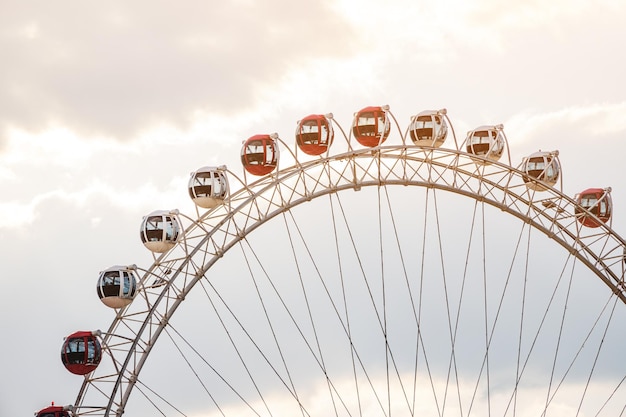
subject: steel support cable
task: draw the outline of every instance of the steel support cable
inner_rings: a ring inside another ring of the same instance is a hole
[[[490,382],[491,373],[490,375],[489,356],[490,340],[488,336],[488,313],[487,280],[487,257],[486,244],[485,221],[485,209],[484,204],[481,205],[482,221],[482,226],[483,232],[482,236],[483,256],[483,272],[485,304],[484,302],[485,310],[485,340],[486,344],[485,359],[486,359],[487,397],[488,417],[491,417],[491,386]]]
[[[139,391],[142,395],[159,413],[161,415],[165,417],[166,415],[158,406],[152,399],[152,398],[143,391],[141,387],[143,386],[147,389],[154,395],[161,399],[161,400],[165,400],[162,397],[152,390],[150,390],[147,386],[143,385],[140,381],[137,381],[137,384],[135,388]],[[185,417],[188,417],[178,409],[165,401],[168,405],[172,406],[178,413]]]
[[[293,224],[310,259],[314,266],[317,276],[320,280],[320,282],[324,289],[326,294],[341,325],[345,334],[348,338],[351,349],[351,356],[354,360],[355,356],[368,380],[370,386],[376,395],[376,392],[369,376],[366,368],[354,346],[351,333],[350,333],[346,298],[345,293],[345,288],[342,275],[342,289],[346,318],[346,323],[344,323],[338,308],[325,282],[314,258],[300,228],[291,214]],[[333,389],[348,413],[349,411],[347,406],[333,384]],[[335,226],[333,229],[335,236],[335,240],[339,258],[338,241],[338,234]],[[343,220],[347,230],[351,230],[344,214]],[[355,365],[353,362],[353,373],[357,379]],[[361,416],[361,403],[359,397],[359,412]],[[343,214],[343,208],[339,199],[338,201]],[[333,222],[335,225],[334,213],[333,211]],[[323,370],[328,378],[328,376],[323,368]],[[332,381],[328,379],[331,385]],[[379,399],[379,404],[382,405]],[[358,391],[358,382],[357,389]]]
[[[215,313],[221,325],[247,374],[260,397],[267,408],[264,398],[260,393],[252,375],[240,351],[232,337],[231,333],[228,328],[214,301],[209,294],[204,284],[201,281],[201,286]],[[252,343],[263,356],[266,361],[274,371],[281,381],[286,385],[278,373],[273,367],[269,361],[261,351],[261,350],[234,313],[230,309],[225,301],[211,282],[207,279],[209,285],[213,290],[219,299]],[[228,387],[232,392],[244,402],[256,415],[260,415],[254,408],[232,384],[213,366],[190,344],[188,345],[212,370]],[[179,333],[179,337],[183,337]]]
[[[391,393],[389,379],[389,367],[388,358],[390,358],[403,395],[410,413],[412,415],[414,414],[414,410],[411,405],[407,395],[406,389],[392,349],[388,342],[388,335],[386,331],[385,339],[386,341],[386,353],[388,386],[389,406],[391,411],[391,405],[390,401],[391,397]],[[388,195],[387,186],[383,187],[385,192],[384,194],[390,222],[391,222],[393,234],[401,261],[401,266],[405,276],[405,280],[407,280],[406,273],[406,265],[404,264],[398,232],[394,218],[394,216],[389,194]],[[384,255],[383,250],[384,247],[382,235],[382,207],[379,202],[379,209],[381,219],[380,223],[381,245],[381,259]],[[386,300],[384,294],[384,280],[383,282],[383,298],[385,305],[385,323],[386,321]],[[380,193],[379,191],[379,201],[381,200]],[[414,300],[410,297],[411,302]]]
[[[338,236],[337,226],[333,201],[332,194],[329,194],[329,198],[334,238],[335,247],[337,258],[338,270],[340,278],[344,310],[346,323],[345,326],[350,345],[350,350],[352,370],[354,378],[355,388],[359,412],[359,416],[362,416],[362,407],[355,360],[355,350],[352,341],[352,337],[347,302],[343,269],[343,265],[341,261]]]
[[[335,413],[338,417],[337,407],[336,409],[335,399],[333,395],[325,362],[323,353],[320,345],[316,325],[312,313],[310,304],[299,263],[290,229],[284,211],[282,216],[287,234],[295,265],[298,274],[299,280],[306,306],[315,341],[319,355],[320,362],[324,373]],[[292,220],[295,225],[295,221],[293,218],[293,214],[290,210]],[[306,247],[306,243],[303,238],[302,241]],[[293,387],[294,392],[297,390]],[[297,229],[297,224],[295,226]]]
[[[454,333],[450,309],[450,299],[448,291],[448,287],[446,271],[444,258],[442,238],[436,192],[433,192],[433,203],[435,214],[435,221],[437,233],[437,239],[439,251],[439,259],[441,263],[442,276],[445,298],[446,312],[448,324],[448,331],[450,339],[451,349],[451,353],[452,361],[456,362],[455,354]],[[441,414],[444,415],[447,400],[449,385],[449,377],[446,381],[441,411]]]
[[[473,207],[472,220],[469,233],[464,265],[460,292],[459,296],[457,312],[454,325],[453,338],[453,346],[456,347],[456,340],[463,301],[463,297],[468,273],[469,262],[475,227],[476,225],[476,220],[477,208],[480,203],[476,200]],[[447,381],[449,381],[451,370],[454,369],[455,378],[457,387],[457,394],[459,402],[459,415],[463,417],[463,411],[462,398],[460,390],[460,383],[457,364],[456,360],[456,356],[452,350],[448,367]]]
[[[387,388],[389,415],[391,415],[391,399],[390,374],[390,360],[397,377],[402,392],[410,412],[413,414],[401,376],[400,371],[397,365],[393,352],[389,343],[387,325],[387,314],[386,299],[385,284],[384,247],[383,234],[381,197],[380,186],[377,188],[378,200],[379,234],[379,239],[381,262],[381,278],[383,305],[384,329],[385,351],[386,370],[387,382]],[[383,186],[385,190],[385,197],[389,211],[390,218],[393,218],[393,213],[386,188]],[[394,235],[398,240],[398,234],[395,228],[395,224],[392,220]]]
[[[548,405],[550,400],[550,396],[558,359],[560,346],[566,319],[568,306],[572,287],[574,272],[576,263],[572,263],[572,266],[568,284],[564,302],[563,312],[561,318],[555,349],[551,372],[546,394],[546,401],[544,410],[542,413],[542,417],[544,417],[547,411]]]
[[[223,416],[225,415],[221,408],[202,379],[178,344],[174,339],[166,327],[164,330],[166,334],[189,368],[195,377],[216,407]],[[168,322],[169,327],[187,344],[187,346],[191,347],[188,341]],[[203,355],[202,355],[194,349],[193,351],[206,363],[207,363]],[[181,414],[186,415],[183,413],[171,404],[165,400],[165,402]],[[157,394],[159,398],[163,400],[161,396]],[[214,368],[210,366],[213,371],[215,372]],[[154,393],[151,389],[150,391]]]
[[[247,330],[243,324],[229,306],[228,304],[209,280],[207,280],[209,285],[228,312],[261,356],[294,399],[299,402],[299,400],[295,394],[291,390],[287,383],[258,344]],[[246,366],[242,356],[241,356],[231,335],[217,308],[205,288],[205,291],[213,307],[215,312],[231,342],[237,351],[243,366]],[[233,392],[238,393],[218,372],[217,374],[221,378]],[[244,401],[246,400],[240,397]]]
[[[389,343],[388,339],[386,298],[385,287],[385,272],[384,259],[383,240],[381,204],[381,187],[380,184],[377,188],[377,203],[378,225],[378,234],[380,262],[381,283],[383,318],[383,336],[385,348],[385,368],[387,391],[387,415],[391,417],[391,397],[389,373]],[[378,171],[380,174],[380,165]]]
[[[484,322],[485,330],[485,352],[479,373],[477,377],[476,383],[468,411],[468,415],[470,414],[475,400],[483,373],[485,370],[487,381],[486,380],[487,387],[486,391],[487,395],[487,404],[488,416],[491,416],[489,369],[489,334],[488,319],[487,282],[486,259],[485,216],[484,204],[481,204],[482,238],[481,244],[482,252],[482,269],[483,291]]]
[[[522,367],[517,376],[514,393],[513,391],[510,397],[506,408],[507,412],[516,395],[520,382],[534,349],[540,335],[553,302],[559,287],[569,260],[573,255],[569,252],[568,255],[552,293],[549,301],[546,307],[537,329],[535,333]]]
[[[513,273],[514,266],[517,259],[521,244],[525,227],[525,224],[523,224],[517,239],[510,265],[509,266],[506,279],[503,287],[490,330],[486,321],[486,333],[488,336],[486,343],[486,349],[485,354],[479,375],[479,379],[475,388],[477,389],[481,374],[485,366],[487,369],[488,391],[489,394],[489,374],[488,357],[498,321],[500,316],[506,295]],[[530,240],[530,229],[527,243],[524,285],[527,273],[529,252],[528,247]],[[484,243],[484,209],[483,212],[483,252],[485,252]],[[521,345],[521,340],[522,336],[520,327],[520,338],[519,345]],[[485,304],[485,313],[487,316],[487,307]],[[486,280],[485,282],[485,292],[486,290]],[[518,363],[519,361],[519,353],[518,351]]]
[[[626,380],[626,376],[624,376],[613,390],[607,399],[600,408],[596,414],[596,417],[600,415],[600,413],[609,402],[615,395],[617,391],[620,387]],[[626,410],[626,404],[619,415],[622,416]]]
[[[204,284],[205,283],[201,283],[201,287],[227,336],[248,376],[258,394],[267,409],[267,404],[264,399],[253,376],[230,332],[223,318],[213,300],[210,296]],[[225,377],[190,343],[173,326],[172,329],[185,343],[226,385],[248,408],[257,415],[261,416],[255,409],[231,383],[227,381]],[[252,342],[259,352],[262,351],[245,329],[242,324],[237,318],[232,311],[229,310],[232,316],[246,334],[251,342]],[[209,284],[220,300],[225,306],[226,304],[213,285]],[[214,400],[215,404],[223,416],[224,414],[219,406]],[[270,362],[266,359],[268,363]]]
[[[319,367],[324,370],[319,358],[315,354],[311,346],[304,335],[300,327],[288,308],[279,292],[265,271],[264,272],[277,296],[281,302],[285,310],[289,315],[294,325],[314,358],[317,362]],[[350,335],[350,341],[354,355],[355,355],[374,393],[377,397],[380,406],[382,407],[382,404],[379,399],[375,390],[364,363],[360,360],[358,353],[355,349]],[[334,301],[330,295],[322,279],[322,284],[326,290],[329,300],[333,306],[335,313],[343,327],[344,331],[348,336],[348,332]],[[343,219],[349,230],[348,222],[339,199],[340,208],[343,214]],[[299,233],[303,241],[302,235],[296,222],[294,220],[294,226]],[[314,259],[305,243],[306,250],[315,265]],[[342,398],[333,384],[333,389],[340,400]],[[318,268],[315,267],[319,278],[321,279],[321,275]],[[347,406],[342,399],[342,403],[347,411]],[[257,256],[256,261],[261,265],[260,261]],[[251,251],[256,258],[256,254],[251,248]]]
[[[286,312],[289,316],[295,328],[297,329],[300,336],[319,367],[323,370],[322,364],[321,364],[309,342],[297,322],[292,313],[286,304],[282,296],[265,270],[255,252],[249,247],[256,260],[263,270],[264,274],[282,305]],[[377,395],[372,382],[363,363],[360,359],[357,352],[355,351],[360,364],[375,395]],[[341,400],[341,396],[332,382],[333,389]],[[338,312],[333,302],[336,314],[338,314]],[[379,398],[377,397],[378,403],[382,406]],[[347,406],[344,402],[344,406],[347,411]],[[300,405],[300,400],[296,398]],[[247,240],[243,239],[249,244]],[[292,395],[296,396],[293,392]],[[345,332],[345,325],[344,330]]]
[[[372,292],[368,282],[358,249],[353,235],[344,209],[340,199],[337,198],[343,223],[346,227],[346,231],[350,239],[349,239],[365,283],[375,312],[377,317],[380,328],[382,329],[382,325],[380,320],[380,316],[374,301]],[[368,374],[365,370],[365,366],[359,358],[360,363],[372,390],[380,407],[382,412],[385,413],[384,407],[376,390]],[[352,345],[352,338],[351,343]]]
[[[262,307],[264,314],[282,363],[293,391],[292,394],[297,401],[302,411],[303,408],[301,402],[297,393],[294,388],[293,381],[277,336],[273,325],[266,307],[264,299],[259,288],[256,276],[253,271],[247,255],[241,246],[243,256],[255,288],[257,295]],[[263,274],[270,283],[277,295],[279,294],[273,282],[267,273],[256,253],[251,246],[247,239],[243,239],[248,246],[248,247],[256,261],[263,271]],[[263,398],[263,401],[271,415],[271,412]],[[255,382],[254,384],[256,389],[259,391]],[[278,296],[283,302],[282,297]],[[299,326],[298,329],[300,331]]]
[[[610,295],[603,307],[596,318],[594,323],[588,332],[585,338],[582,342],[577,352],[572,359],[567,369],[563,375],[560,381],[552,395],[550,402],[552,401],[571,370],[573,366],[577,360],[587,342],[598,325],[601,319],[611,302],[614,295]],[[620,383],[620,384],[626,379],[626,375]]]
[[[416,325],[418,324],[417,315],[415,308],[415,303],[412,290],[410,284],[405,259],[400,242],[400,238],[398,233],[398,229],[391,203],[387,187],[385,187],[386,200],[387,202],[389,213],[398,253],[400,260],[402,270],[407,288],[407,294],[408,294]],[[404,393],[405,399],[409,408],[411,415],[414,415],[415,411],[415,398],[413,398],[413,403],[411,404],[406,394],[406,390],[399,374],[398,377]],[[415,385],[413,391],[415,395]],[[417,350],[418,344],[417,343],[416,348]]]
[[[579,416],[582,405],[586,397],[589,386],[595,370],[600,353],[604,344],[605,339],[609,328],[612,322],[613,314],[614,314],[617,303],[614,303],[609,316],[607,320],[607,323],[603,333],[591,368],[585,386],[583,393],[580,400],[579,406],[577,410],[576,416]]]
[[[520,374],[521,349],[523,338],[523,333],[525,314],[528,276],[530,252],[531,232],[532,228],[530,226],[527,233],[526,251],[523,280],[520,316],[520,323],[518,343],[516,365],[516,376],[513,394],[513,417],[515,417],[517,410],[517,402],[518,386]]]
[[[426,347],[420,331],[421,323],[422,299],[423,296],[425,263],[426,247],[427,224],[429,213],[429,203],[430,195],[429,190],[427,187],[426,189],[425,210],[423,227],[422,248],[420,272],[420,291],[418,311],[419,311],[418,318],[418,330],[417,341],[421,342],[422,350],[424,354],[424,360],[426,365],[433,396],[437,410],[437,414],[441,417],[442,415],[442,411],[440,406],[432,372],[431,372],[426,351]],[[416,364],[415,377],[417,380],[417,363],[418,365],[417,356],[420,349],[416,349]]]

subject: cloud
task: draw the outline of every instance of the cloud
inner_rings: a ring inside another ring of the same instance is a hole
[[[505,123],[508,131],[515,132],[515,143],[534,142],[550,137],[554,138],[553,143],[574,143],[587,142],[590,137],[596,137],[595,143],[599,142],[598,137],[605,137],[612,141],[618,140],[618,136],[626,130],[626,120],[622,117],[626,109],[626,101],[616,103],[598,103],[587,106],[578,105],[547,112],[536,112],[528,111],[516,114]],[[561,132],[560,136],[557,132]]]
[[[63,20],[67,10],[44,3],[34,9],[16,2],[0,21],[4,29],[0,41],[5,63],[0,71],[1,89],[8,92],[0,102],[1,126],[17,126],[34,131],[45,129],[51,124],[70,126],[85,135],[110,135],[124,139],[147,124],[164,120],[180,126],[186,126],[193,111],[200,109],[228,113],[243,106],[254,106],[256,90],[279,79],[289,68],[302,66],[319,57],[349,54],[349,38],[353,35],[336,14],[324,3],[309,4],[303,9],[283,0],[268,2],[246,2],[211,4],[191,0],[158,8],[148,2],[133,3],[117,2],[88,6],[72,1],[74,20]]]

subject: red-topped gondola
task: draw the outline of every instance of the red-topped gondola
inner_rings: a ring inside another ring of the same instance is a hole
[[[102,349],[98,338],[100,331],[78,331],[68,336],[64,341],[61,352],[61,357],[63,364],[69,372],[78,375],[85,375],[96,369],[100,362],[102,354]]]
[[[503,131],[503,124],[496,125],[484,125],[468,132],[465,142],[467,152],[477,156],[483,157],[485,159],[473,159],[477,162],[483,164],[489,164],[493,161],[498,161],[502,155],[505,149],[506,141]]]
[[[375,147],[384,142],[390,134],[390,122],[387,114],[388,106],[370,106],[362,109],[355,114],[352,127],[352,131],[355,138],[361,145],[368,147]]]
[[[524,172],[523,179],[528,188],[537,191],[544,191],[556,184],[559,178],[561,170],[557,151],[546,152],[538,151],[523,159],[521,170]]]
[[[143,218],[140,229],[140,237],[144,246],[154,253],[162,253],[166,252],[175,246],[180,233],[180,225],[176,211],[154,211]]]
[[[578,205],[575,210],[578,221],[583,225],[587,227],[594,228],[598,227],[610,221],[612,213],[612,200],[610,195],[611,189],[610,187],[607,188],[589,188],[576,195],[575,199]]]
[[[135,270],[137,266],[120,266],[116,265],[106,269],[100,273],[97,284],[97,292],[100,299],[106,306],[117,309],[125,307],[131,303],[136,292],[137,286],[137,280]]]
[[[245,170],[249,173],[256,176],[262,176],[271,173],[277,166],[279,159],[279,152],[276,139],[276,135],[259,134],[251,137],[244,141],[241,151],[241,160]]]
[[[71,411],[73,410],[73,405],[57,406],[52,401],[51,405],[35,413],[35,417],[72,417]]]
[[[227,196],[228,192],[228,184],[225,171],[225,167],[202,167],[191,174],[188,184],[188,191],[190,196],[196,205],[203,208],[210,209],[222,204]]]
[[[298,122],[295,135],[298,147],[306,154],[316,156],[320,155],[327,151],[334,139],[334,133],[331,122],[327,116],[314,114],[305,117]]]
[[[414,144],[418,146],[428,146],[438,148],[443,144],[446,138],[448,130],[448,126],[445,119],[446,109],[436,111],[432,110],[423,111],[411,118],[411,122],[409,126],[409,135]]]

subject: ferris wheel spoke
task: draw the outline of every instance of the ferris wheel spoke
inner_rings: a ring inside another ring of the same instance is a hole
[[[225,415],[214,397],[210,392],[206,385],[183,351],[174,339],[170,331],[170,329],[178,335],[188,347],[191,347],[193,352],[196,354],[208,365],[208,361],[195,349],[188,342],[172,325],[170,328],[164,330],[166,334],[178,352],[185,362],[192,373],[212,402],[221,414]],[[184,413],[160,396],[157,396],[182,415],[186,415]],[[216,372],[215,368],[209,365],[214,372]],[[149,390],[155,394],[153,390]]]
[[[419,289],[418,308],[415,316],[417,329],[414,372],[413,376],[414,384],[414,395],[416,395],[419,373],[418,374],[419,360],[419,351],[423,353],[426,370],[430,387],[438,416],[442,415],[438,399],[436,386],[433,374],[426,350],[426,345],[423,337],[422,326],[423,322],[422,311],[424,299],[425,277],[426,260],[427,236],[427,227],[429,215],[429,200],[430,194],[428,188],[425,194],[424,212],[422,228],[422,247],[419,268]]]
[[[269,329],[272,335],[273,340],[279,354],[282,365],[287,375],[292,394],[298,403],[300,409],[304,414],[304,409],[296,391],[292,377],[279,341],[271,319],[270,319],[266,304],[259,288],[259,284],[255,275],[251,268],[249,259],[242,247],[241,247],[243,255],[259,301],[263,310],[263,314],[266,320]],[[285,303],[262,264],[259,258],[246,240],[244,242],[248,243],[248,248],[255,260],[260,266],[262,270],[262,275],[268,280],[279,299],[287,311],[298,331],[302,336],[302,331],[285,304]],[[287,385],[287,381],[283,380],[283,384]],[[311,346],[307,343],[307,344],[311,351]]]
[[[614,314],[617,303],[613,303],[609,317],[603,333],[598,346],[591,368],[590,367],[588,378],[587,378],[583,392],[581,396],[579,405],[577,411],[577,415],[580,414],[583,403],[586,399],[591,380],[594,374],[594,371],[596,367],[601,350],[604,345],[604,341],[607,335],[609,327],[612,322],[613,314]]]
[[[393,237],[391,246],[394,247],[397,252],[400,263],[399,267],[402,272],[403,281],[406,286],[408,300],[415,323],[416,329],[419,322],[416,307],[416,303],[410,283],[404,254],[396,220],[394,214],[393,205],[390,198],[388,187],[383,187],[385,194],[385,199],[390,222],[393,233]],[[413,398],[409,399],[399,370],[394,359],[394,366],[397,377],[401,386],[401,389],[409,411],[411,415],[415,415],[416,376],[417,357],[420,343],[416,340],[415,347],[415,370],[413,374]],[[385,246],[381,244],[381,248]],[[380,228],[382,230],[382,224]]]
[[[335,397],[340,400],[344,409],[349,413],[347,404],[342,395],[330,377],[320,357],[321,353],[316,353],[313,346],[316,342],[312,342],[307,338],[301,325],[295,317],[278,289],[273,283],[271,278],[267,272],[263,272],[263,276],[267,279],[273,292],[276,296],[300,337],[305,344],[307,349],[317,366],[323,373],[332,390],[331,396],[333,401]],[[354,351],[355,356],[370,385],[373,389],[372,383],[368,374],[366,365],[362,362],[353,344],[351,347]],[[346,331],[345,326],[336,307],[335,302],[328,293],[329,302],[333,305],[333,309],[344,331]],[[261,261],[255,253],[249,246],[249,249],[256,262],[260,264]],[[284,360],[283,364],[288,373],[289,366]],[[280,344],[276,337],[276,344],[280,350]],[[324,285],[324,282],[318,272],[318,277]],[[271,323],[271,319],[268,315],[267,321]]]
[[[559,356],[559,350],[563,334],[566,318],[567,309],[569,302],[572,287],[573,279],[574,275],[575,263],[573,263],[569,277],[562,314],[557,337],[552,363],[552,367],[549,380],[547,387],[545,408],[543,412],[542,417],[546,413],[550,400],[552,386],[555,374],[555,371]]]
[[[286,215],[283,213],[282,217],[284,221],[285,227],[288,236],[289,244],[296,269],[302,292],[305,302],[309,321],[312,329],[317,350],[322,370],[324,374],[332,403],[333,409],[336,416],[338,415],[337,408],[327,370],[316,327],[315,321],[312,314],[311,307],[304,282],[293,240],[287,220]],[[302,238],[301,232],[294,221],[294,225],[299,236]],[[309,247],[305,245],[306,252],[310,255]],[[318,275],[319,277],[319,269],[315,266]],[[293,213],[291,213],[291,219],[293,222]],[[309,256],[311,260],[313,258]]]
[[[333,199],[331,194],[329,194],[329,198],[330,216],[332,224],[332,234],[334,242],[336,259],[341,290],[341,296],[343,307],[343,316],[345,320],[345,324],[344,328],[350,345],[350,354],[351,368],[354,384],[355,394],[358,411],[358,415],[362,416],[362,411],[361,395],[358,380],[355,355],[356,356],[355,348],[352,343],[352,336],[349,317],[344,271],[342,262],[342,258],[340,255],[338,230]],[[333,306],[339,317],[342,322],[341,316],[333,302]]]
[[[186,417],[184,413],[178,409],[173,405],[165,400],[164,398],[154,391],[149,388],[140,381],[138,379],[136,388],[142,395],[152,406],[159,414],[163,416],[167,416],[167,414],[162,410],[160,408],[144,390],[143,388],[147,389],[150,393],[166,403],[178,413],[183,416]]]
[[[600,324],[602,318],[611,304],[615,301],[613,297],[609,297],[606,301],[601,310],[597,315],[592,325],[587,332],[585,337],[581,342],[576,352],[571,359],[558,384],[552,393],[546,405],[546,407],[552,402],[563,385],[575,365],[579,360],[584,348],[588,345],[592,335]],[[603,337],[599,340],[599,346],[594,359],[594,362],[589,375],[585,390],[588,388],[588,383],[590,380],[597,360],[605,337],[611,323],[615,306],[614,304],[612,309],[605,328]],[[621,385],[621,381],[617,386],[616,389]],[[581,399],[580,405],[582,405],[582,397]]]
[[[438,254],[441,265],[442,280],[443,286],[444,296],[448,335],[450,346],[450,358],[447,367],[445,387],[442,400],[441,410],[441,414],[444,415],[448,398],[448,392],[450,388],[451,369],[456,369],[455,340],[455,330],[452,322],[450,293],[448,281],[449,279],[446,273],[446,267],[447,261],[444,252],[444,245],[441,227],[438,203],[437,197],[437,193],[433,191],[433,205],[435,221],[435,225],[437,234],[437,242]],[[458,388],[458,374],[455,374],[456,384]],[[460,311],[460,304],[458,308]]]

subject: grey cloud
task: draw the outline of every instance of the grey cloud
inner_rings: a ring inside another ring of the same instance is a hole
[[[190,1],[173,3],[135,2],[92,3],[72,2],[61,8],[52,3],[38,2],[37,9],[15,1],[9,13],[0,18],[0,46],[5,64],[0,71],[0,87],[4,93],[0,98],[0,127],[15,126],[34,131],[46,128],[49,123],[58,123],[88,134],[106,134],[121,138],[131,135],[147,123],[158,119],[184,126],[188,112],[198,108],[224,112],[251,105],[258,88],[282,77],[287,69],[303,65],[310,59],[349,53],[351,33],[347,25],[323,3],[313,2],[303,7],[284,0],[259,2],[212,2]]]

